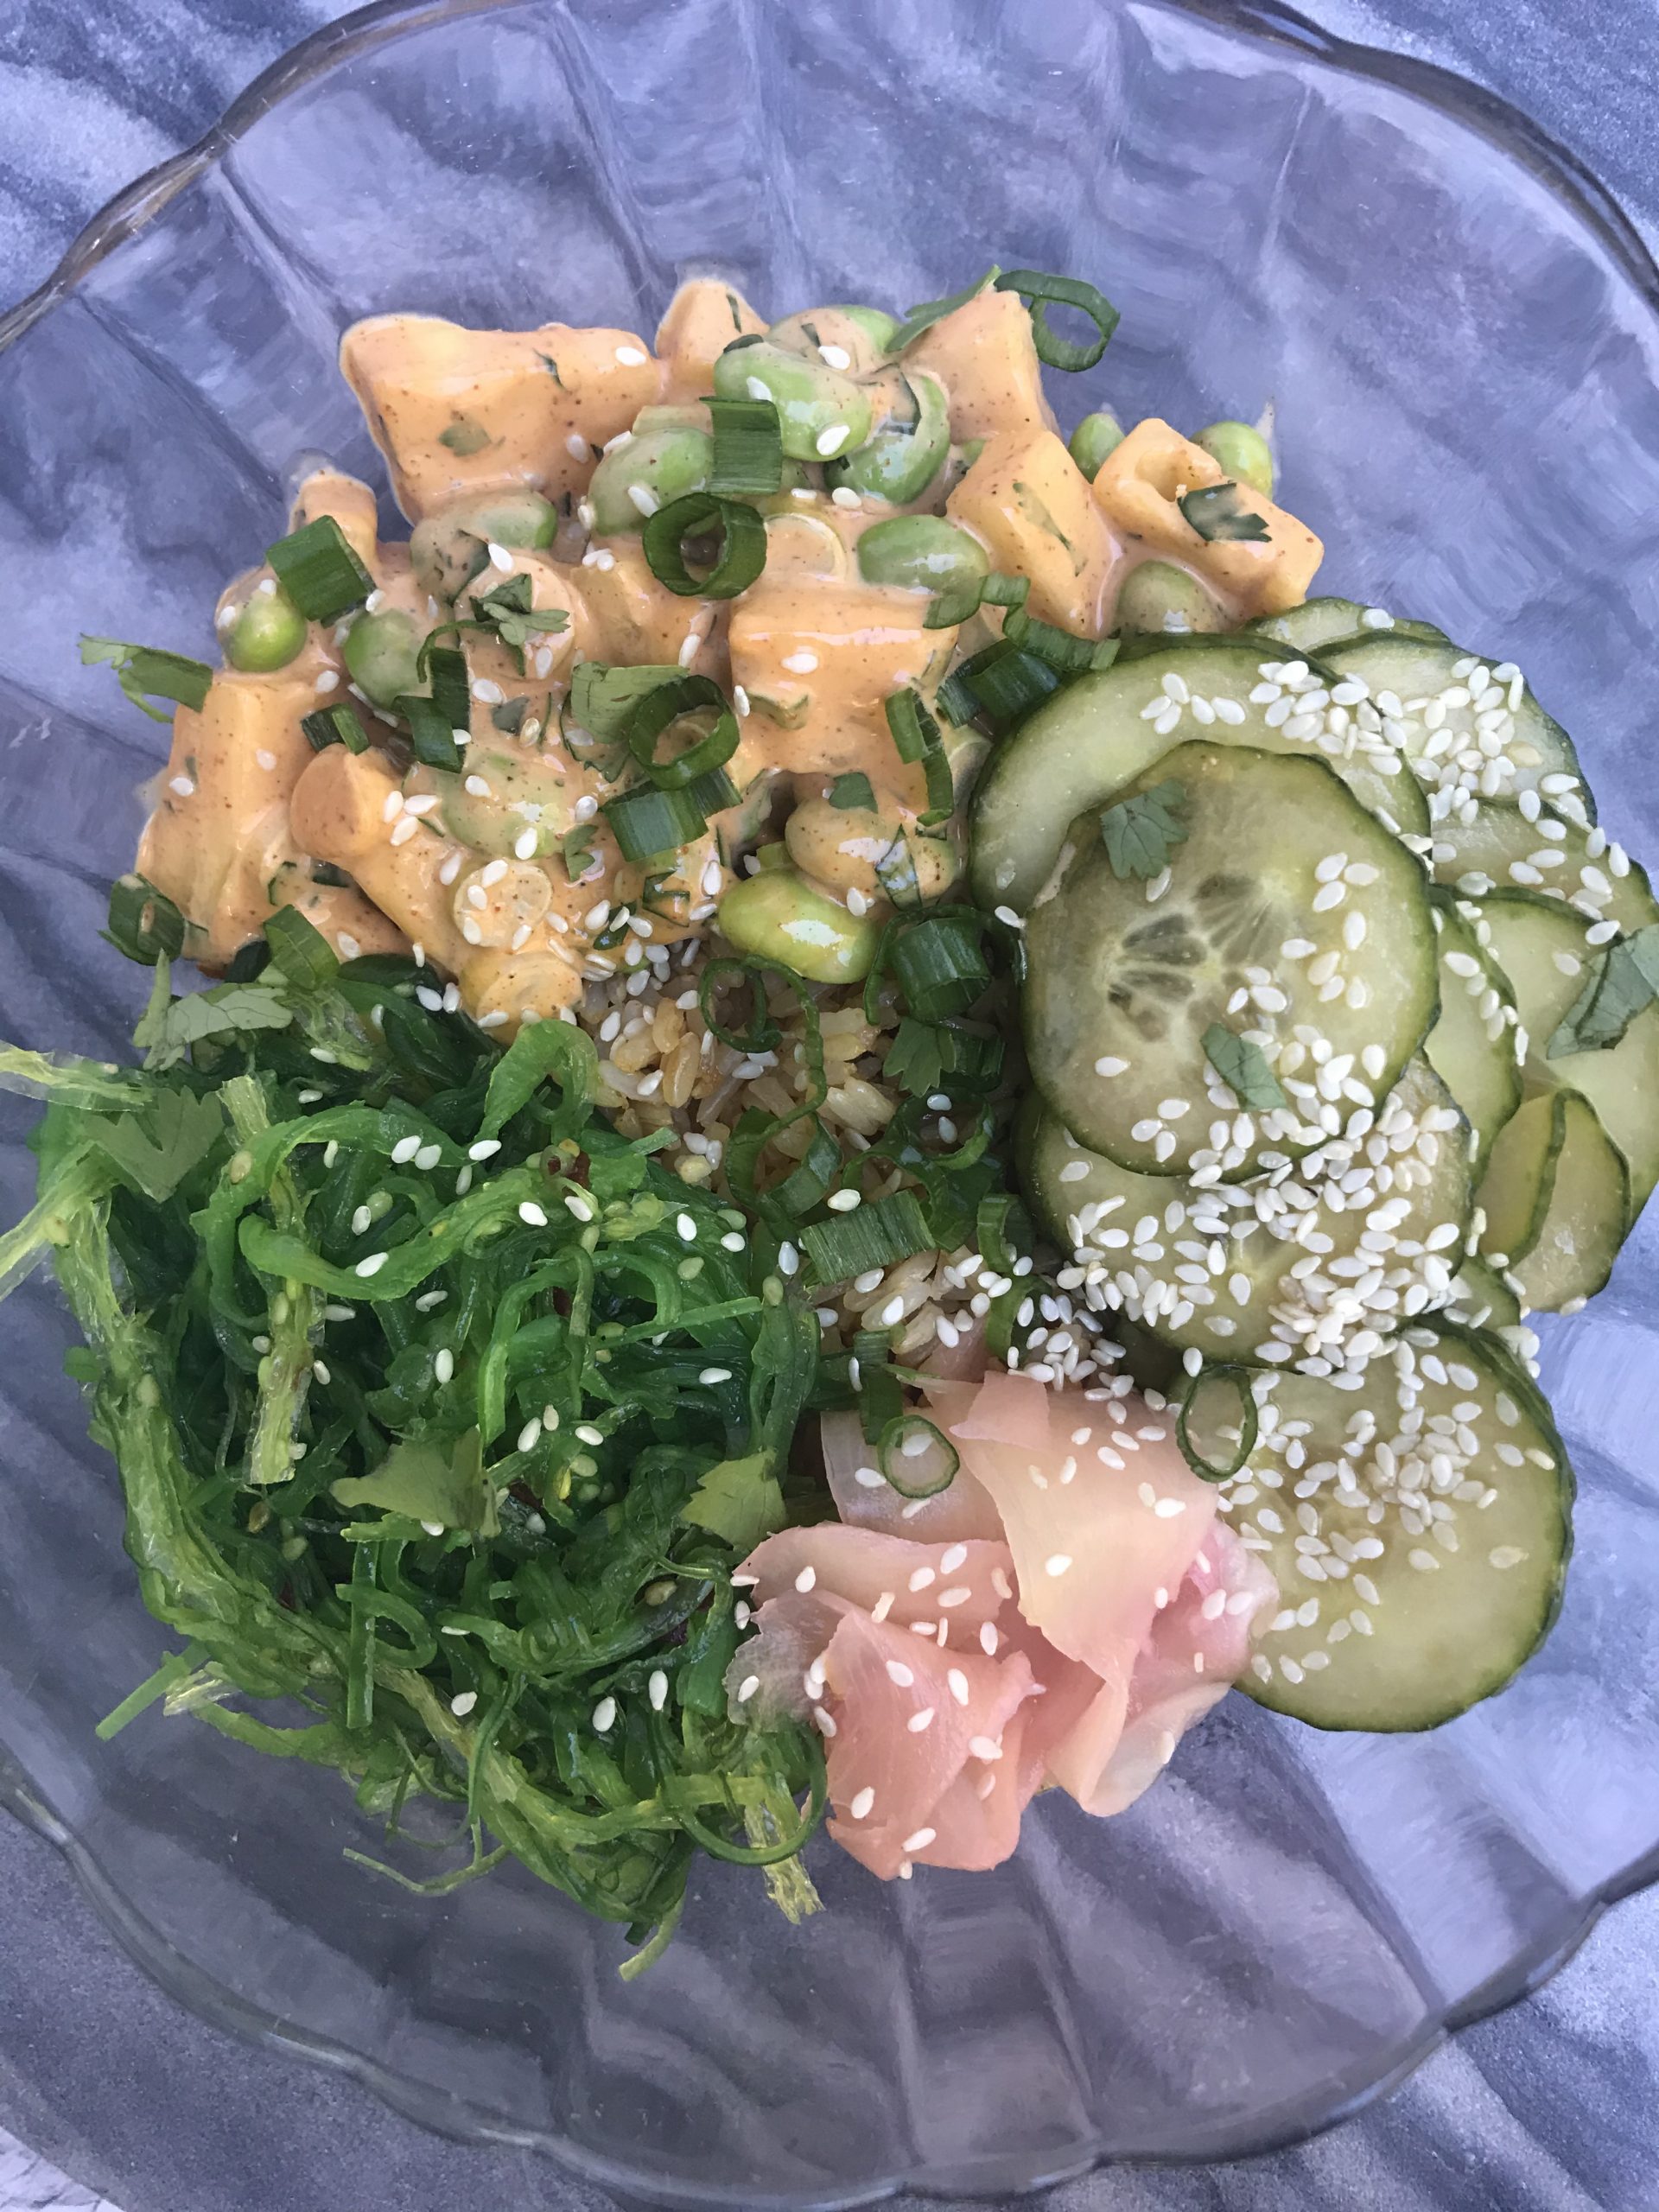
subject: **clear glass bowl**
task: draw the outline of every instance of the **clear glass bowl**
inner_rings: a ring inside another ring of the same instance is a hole
[[[556,315],[649,328],[681,275],[715,269],[774,309],[847,296],[901,304],[953,288],[994,257],[1091,275],[1124,311],[1105,362],[1058,397],[1069,416],[1102,401],[1188,423],[1277,407],[1287,501],[1326,538],[1329,585],[1429,617],[1490,653],[1517,653],[1578,740],[1618,835],[1659,854],[1659,791],[1647,755],[1659,588],[1659,277],[1605,195],[1518,118],[1437,73],[1332,46],[1278,10],[1071,0],[1010,10],[987,0],[459,1],[371,14],[319,35],[246,97],[221,130],[111,209],[48,289],[0,326],[0,530],[13,615],[0,632],[0,1029],[31,1045],[118,1050],[140,1004],[138,975],[99,941],[106,880],[126,864],[163,737],[74,658],[79,628],[202,651],[219,584],[275,532],[302,454],[380,474],[333,358],[346,322],[395,306],[513,327]],[[1217,2159],[1328,2123],[1408,2069],[1448,2027],[1516,1996],[1581,1936],[1602,1904],[1659,1866],[1659,1616],[1654,1487],[1659,1398],[1651,1225],[1588,1313],[1546,1330],[1545,1375],[1581,1476],[1580,1551],[1548,1648],[1500,1698],[1424,1738],[1325,1738],[1228,1700],[1134,1811],[1105,1825],[1047,1801],[1000,1872],[880,1887],[827,1846],[813,1857],[828,1910],[791,1929],[741,1871],[708,1867],[663,1964],[624,1985],[620,1936],[512,1872],[429,1904],[344,1862],[377,1840],[334,1778],[265,1759],[154,1710],[107,1745],[92,1727],[161,1649],[123,1554],[117,1486],[59,1365],[72,1331],[49,1286],[35,1283],[0,1315],[0,1738],[10,1802],[64,1846],[124,1938],[181,1998],[210,2017],[350,2065],[408,2113],[466,2136],[539,2145],[594,2179],[658,2202],[797,2207],[865,2203],[906,2183],[943,2192],[1016,2190],[1110,2158]],[[7,1101],[0,1173],[8,1218],[28,1199],[27,1108]]]

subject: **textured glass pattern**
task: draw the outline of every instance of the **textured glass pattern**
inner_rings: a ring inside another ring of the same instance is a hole
[[[1513,117],[1430,72],[1365,61],[1241,12],[1140,0],[521,0],[411,9],[315,41],[238,108],[228,130],[115,209],[54,289],[0,329],[0,553],[23,614],[0,634],[0,1029],[31,1045],[117,1050],[141,1000],[139,976],[98,941],[105,881],[126,863],[163,738],[73,653],[80,627],[201,651],[217,588],[279,528],[285,486],[308,454],[372,471],[372,454],[331,361],[348,320],[397,305],[512,325],[553,315],[651,327],[680,276],[714,269],[774,309],[847,296],[901,304],[951,288],[993,258],[1091,274],[1124,311],[1106,360],[1056,397],[1068,416],[1101,402],[1188,423],[1277,408],[1287,500],[1326,537],[1329,584],[1429,617],[1484,651],[1516,653],[1580,743],[1615,834],[1659,854],[1645,647],[1659,617],[1659,334],[1653,269],[1584,181]],[[905,2181],[942,2190],[1014,2190],[1111,2157],[1221,2158],[1317,2127],[1399,2074],[1450,2024],[1519,1992],[1580,1936],[1601,1903],[1659,1866],[1659,1619],[1653,1560],[1659,1382],[1650,1226],[1589,1313],[1547,1330],[1546,1374],[1582,1478],[1578,1558],[1561,1624],[1544,1655],[1499,1699],[1426,1738],[1320,1738],[1231,1700],[1184,1744],[1170,1777],[1125,1818],[1096,1825],[1062,1802],[1034,1810],[1019,1859],[991,1878],[931,1872],[885,1890],[826,1847],[812,1860],[829,1910],[791,1929],[741,1871],[707,1868],[668,1957],[638,1984],[616,1980],[621,1939],[512,1872],[427,1904],[343,1861],[379,1840],[333,1777],[266,1760],[154,1710],[106,1746],[92,1726],[159,1650],[123,1553],[116,1486],[59,1365],[72,1332],[54,1293],[36,1283],[0,1315],[0,1754],[11,1800],[65,1845],[123,1934],[187,2003],[348,2063],[418,2119],[542,2145],[597,2178],[656,2202],[802,2207],[868,2202]],[[27,1106],[0,1101],[0,1203],[20,1212],[30,1183]]]

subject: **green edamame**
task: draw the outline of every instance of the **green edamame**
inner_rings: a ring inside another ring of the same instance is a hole
[[[794,460],[826,461],[863,445],[871,428],[871,410],[868,393],[848,377],[820,360],[803,357],[763,340],[752,344],[739,342],[728,348],[715,362],[713,378],[717,397],[771,400],[778,408],[783,452]]]
[[[913,404],[913,419],[908,425],[882,426],[856,451],[828,465],[825,476],[832,489],[845,485],[862,496],[878,497],[900,506],[920,499],[937,476],[950,449],[948,403],[943,385],[928,372],[906,374],[901,380]]]
[[[855,918],[848,909],[812,889],[793,868],[772,866],[732,886],[719,902],[717,927],[739,951],[777,960],[813,982],[850,982],[864,978],[873,963],[880,928],[869,918]]]
[[[1274,460],[1267,441],[1255,428],[1238,421],[1224,420],[1211,424],[1198,433],[1193,442],[1210,454],[1233,480],[1245,482],[1268,498],[1272,496],[1274,480]]]
[[[857,547],[860,574],[866,582],[924,588],[939,594],[963,620],[976,606],[989,566],[988,556],[978,542],[952,523],[932,515],[901,515],[874,524],[859,537]]]
[[[239,611],[226,640],[225,655],[229,666],[247,672],[271,672],[296,658],[306,642],[308,624],[286,592],[279,585],[273,591],[257,588]]]
[[[677,426],[633,435],[606,454],[595,468],[587,493],[594,510],[594,531],[601,536],[638,531],[658,508],[690,493],[706,489],[712,472],[713,441],[707,430]]]
[[[390,708],[398,696],[425,690],[418,671],[417,658],[424,632],[408,613],[396,609],[388,609],[358,616],[344,640],[343,657],[352,680],[375,707]]]
[[[1171,563],[1149,560],[1133,568],[1119,591],[1116,618],[1116,626],[1122,634],[1185,634],[1218,632],[1227,626],[1217,602],[1195,577]]]
[[[558,512],[548,499],[530,490],[503,491],[456,503],[416,523],[410,535],[411,563],[416,578],[428,593],[452,601],[487,563],[489,543],[515,550],[537,550],[551,544],[558,525]]]
[[[895,319],[874,308],[854,305],[804,309],[772,325],[766,334],[768,342],[805,358],[821,359],[836,371],[861,377],[876,367],[887,355],[899,326]]]
[[[1076,427],[1068,443],[1071,454],[1084,475],[1092,483],[1106,457],[1122,442],[1125,433],[1113,413],[1103,409],[1085,416]]]

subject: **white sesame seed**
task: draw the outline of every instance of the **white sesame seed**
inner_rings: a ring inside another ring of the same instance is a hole
[[[450,1700],[450,1709],[453,1714],[459,1718],[464,1718],[473,1711],[478,1701],[478,1695],[475,1691],[468,1690],[459,1694]]]
[[[591,1724],[595,1733],[607,1733],[614,1724],[617,1715],[617,1705],[614,1697],[606,1696],[596,1704],[591,1716]],[[753,1688],[759,1688],[758,1678],[752,1678]],[[740,1691],[740,1702],[744,1693]]]
[[[814,442],[816,449],[820,457],[828,458],[840,451],[849,437],[850,426],[843,423],[830,424],[817,435]]]
[[[665,1704],[668,1689],[668,1680],[665,1671],[659,1668],[652,1670],[648,1679],[647,1688],[649,1701],[653,1710],[661,1711]]]
[[[920,1709],[911,1716],[906,1724],[907,1732],[917,1733],[924,1732],[931,1725],[935,1718],[936,1708],[929,1707]]]
[[[354,1272],[359,1277],[368,1278],[377,1274],[385,1264],[389,1255],[385,1251],[371,1255],[356,1263]]]
[[[441,1385],[447,1385],[453,1378],[454,1365],[453,1351],[445,1346],[435,1354],[434,1361],[434,1374],[435,1381]]]
[[[648,358],[645,351],[631,343],[617,346],[614,351],[614,357],[619,365],[629,367],[638,367],[645,365]]]
[[[872,1810],[875,1801],[875,1794],[873,1787],[866,1786],[859,1790],[851,1800],[849,1806],[849,1816],[855,1821],[861,1821],[867,1818]]]
[[[861,1193],[855,1189],[844,1189],[831,1193],[824,1202],[830,1210],[839,1212],[849,1212],[857,1208],[861,1202]]]

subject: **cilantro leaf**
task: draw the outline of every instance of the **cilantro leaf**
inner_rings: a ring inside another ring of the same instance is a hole
[[[835,808],[843,810],[857,808],[874,809],[875,801],[868,776],[860,772],[850,772],[836,775],[828,794],[829,802]]]
[[[150,1001],[134,1033],[134,1044],[146,1051],[145,1068],[160,1071],[178,1064],[194,1045],[208,1039],[251,1031],[287,1027],[294,1019],[290,1007],[274,988],[265,983],[229,984],[177,999],[170,997],[168,963],[159,961]]]
[[[84,666],[107,664],[114,668],[124,696],[153,720],[165,723],[170,716],[149,703],[150,698],[162,698],[200,710],[213,681],[213,671],[207,664],[167,651],[83,633],[79,639],[79,657]]]
[[[1188,833],[1179,817],[1186,798],[1184,785],[1173,778],[1103,810],[1098,820],[1113,874],[1120,879],[1149,880],[1160,874],[1170,863],[1170,847],[1185,840]]]
[[[509,577],[484,594],[473,596],[471,603],[474,617],[482,626],[494,631],[500,642],[520,654],[533,639],[563,632],[569,626],[569,613],[563,608],[536,609],[533,605],[533,584],[529,575],[520,573]]]
[[[1651,925],[1610,944],[1594,963],[1581,993],[1548,1041],[1546,1057],[1552,1059],[1578,1052],[1611,1049],[1621,1041],[1630,1022],[1659,997],[1659,924]]]
[[[1217,1022],[1208,1027],[1203,1037],[1204,1053],[1222,1082],[1232,1090],[1243,1108],[1254,1113],[1287,1105],[1287,1098],[1259,1046]]]
[[[577,824],[566,833],[563,844],[563,861],[571,883],[580,882],[595,865],[594,844],[598,825],[595,821]]]
[[[87,1137],[124,1177],[147,1197],[158,1203],[169,1198],[191,1171],[207,1157],[226,1131],[223,1111],[216,1096],[199,1097],[186,1090],[154,1090],[143,1108],[116,1117],[90,1116],[84,1126]]]
[[[1268,542],[1271,535],[1264,517],[1240,504],[1236,483],[1230,481],[1187,492],[1177,500],[1182,514],[1198,535],[1207,542]]]
[[[780,1485],[772,1471],[772,1454],[765,1452],[716,1463],[702,1476],[690,1499],[681,1509],[679,1518],[717,1535],[741,1554],[746,1554],[764,1537],[784,1526],[785,1514]]]
[[[459,457],[468,457],[480,451],[493,442],[483,425],[470,416],[457,416],[456,419],[439,435],[439,442]]]
[[[490,711],[493,728],[506,734],[516,735],[520,732],[530,704],[529,695],[519,695],[496,704]]]
[[[474,1427],[452,1444],[435,1438],[400,1440],[378,1468],[365,1477],[339,1478],[330,1486],[336,1500],[348,1508],[369,1504],[418,1522],[467,1530],[487,1538],[498,1533],[499,1521],[493,1487],[484,1473],[480,1432]]]
[[[553,378],[556,384],[563,387],[563,382],[556,359],[549,354],[538,351],[537,357]]]
[[[925,1097],[939,1090],[944,1065],[937,1028],[906,1014],[901,1020],[886,1055],[883,1071],[886,1077],[915,1096]]]

